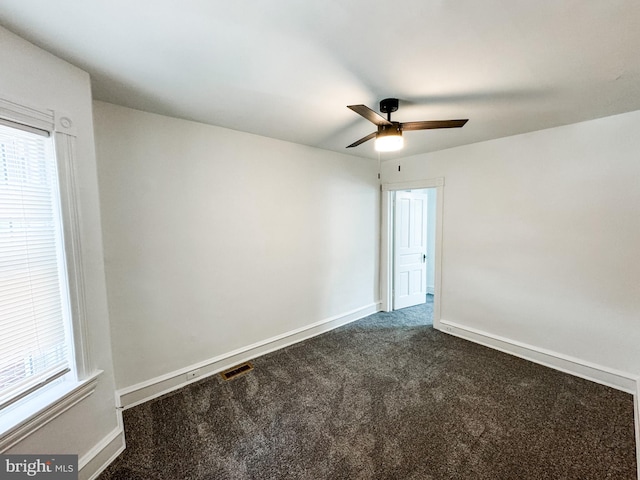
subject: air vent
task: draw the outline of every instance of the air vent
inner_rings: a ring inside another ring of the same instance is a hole
[[[246,362],[246,363],[236,366],[224,371],[220,374],[223,379],[228,381],[238,377],[252,370],[254,366],[250,362]]]

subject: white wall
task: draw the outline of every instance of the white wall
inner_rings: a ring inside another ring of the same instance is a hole
[[[445,177],[443,229],[442,319],[606,367],[635,374],[640,372],[640,149],[640,111],[582,123],[401,159],[401,172],[397,171],[398,161],[383,164],[383,182],[396,182]]]
[[[117,428],[114,397],[114,384],[109,335],[108,316],[102,250],[101,228],[97,185],[89,75],[84,72],[21,39],[0,27],[0,97],[8,100],[37,108],[66,112],[74,121],[78,129],[76,159],[78,164],[77,181],[81,190],[79,201],[82,240],[90,350],[97,368],[104,370],[94,394],[49,423],[22,442],[10,449],[8,453],[75,453],[82,457]]]
[[[137,111],[97,101],[94,106],[105,255],[117,388],[131,386],[310,324],[378,302],[379,188],[376,162],[225,129]]]

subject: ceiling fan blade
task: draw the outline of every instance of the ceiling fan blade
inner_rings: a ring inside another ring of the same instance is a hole
[[[378,126],[383,125],[392,125],[392,123],[368,107],[364,105],[351,105],[346,107],[349,108],[371,122]]]
[[[374,132],[362,138],[351,144],[346,147],[347,148],[355,147],[367,141],[376,137],[377,133],[378,132]]]
[[[403,131],[419,130],[430,129],[453,128],[459,128],[463,126],[467,123],[468,119],[460,119],[458,120],[425,121],[409,122],[401,123],[401,127]]]

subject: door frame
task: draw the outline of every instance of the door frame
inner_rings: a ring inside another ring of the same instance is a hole
[[[413,190],[431,188],[436,188],[435,271],[434,281],[435,285],[433,315],[433,324],[435,329],[440,329],[441,309],[442,274],[442,236],[444,189],[444,177],[429,179],[381,184],[381,251],[380,272],[381,310],[388,312],[392,310],[393,304],[393,237],[394,224],[393,192],[400,190]]]

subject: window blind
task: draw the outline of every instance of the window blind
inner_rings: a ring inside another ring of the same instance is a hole
[[[52,139],[37,133],[0,124],[0,409],[4,408],[61,376],[69,371],[69,346],[67,286],[56,162]]]

